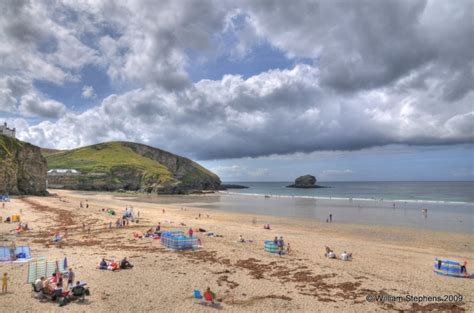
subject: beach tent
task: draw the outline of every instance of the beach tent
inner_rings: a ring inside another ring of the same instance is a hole
[[[465,267],[463,269],[463,265],[458,262],[447,260],[442,260],[435,258],[434,265],[434,273],[440,275],[452,277],[463,278],[469,277],[469,275]]]
[[[275,244],[273,240],[265,240],[264,243],[264,249],[266,252],[273,253],[279,253],[279,249],[277,245]],[[286,246],[284,246],[283,254],[284,253],[286,253]]]
[[[171,232],[166,232],[161,234],[161,244],[166,247],[170,249],[179,251],[199,248],[200,242],[197,237],[190,237],[185,235],[183,231],[173,231]]]
[[[15,250],[16,260],[12,260],[11,258],[10,251],[10,247],[2,246],[0,246],[0,262],[9,262],[13,261],[18,262],[25,262],[31,259],[31,251],[29,246],[17,246]]]
[[[31,260],[28,264],[28,270],[27,283],[31,283],[35,282],[38,278],[43,277],[51,277],[53,273],[57,272],[66,273],[68,268],[63,266],[68,264],[64,262],[54,261],[48,261],[45,257],[41,257],[34,260]]]

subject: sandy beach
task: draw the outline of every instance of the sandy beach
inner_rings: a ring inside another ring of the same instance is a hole
[[[473,311],[474,280],[450,278],[435,275],[432,270],[434,257],[468,262],[471,272],[474,259],[473,234],[449,233],[387,226],[328,223],[282,217],[236,213],[172,204],[180,202],[180,198],[167,196],[165,204],[150,203],[131,198],[128,194],[50,190],[55,196],[14,198],[0,211],[3,218],[20,213],[23,222],[27,222],[33,231],[15,235],[15,224],[0,223],[1,245],[9,245],[13,239],[17,245],[30,245],[33,257],[45,256],[50,260],[62,260],[66,255],[78,279],[86,281],[92,293],[84,303],[74,302],[62,307],[50,302],[40,302],[31,296],[31,287],[27,282],[27,263],[0,263],[0,272],[8,272],[10,278],[9,293],[0,295],[0,306],[2,312],[104,312],[108,311],[125,312],[176,311],[211,312],[219,308],[226,311],[275,312],[299,311],[304,312],[360,312],[414,310]],[[133,238],[133,232],[143,232],[159,223],[163,231],[204,228],[224,237],[209,237],[204,233],[195,232],[202,242],[202,249],[190,252],[174,252],[161,246],[159,240]],[[426,296],[463,295],[463,301],[454,303],[428,302],[370,302],[366,300],[367,295],[388,295],[397,296],[405,295]],[[126,205],[131,205],[140,216],[139,222],[124,228],[115,228],[116,217],[108,216],[102,209],[112,207],[120,216]],[[264,252],[263,241],[282,235],[291,245],[291,253],[282,257]],[[102,257],[117,259],[128,257],[135,268],[116,272],[100,271],[95,268]],[[207,287],[216,292],[219,304],[216,309],[196,303],[193,297],[193,290]],[[344,250],[353,252],[353,260],[349,262],[327,259],[323,254],[326,245],[334,249],[338,256]],[[61,248],[50,244],[55,231],[69,229]],[[87,200],[90,208],[79,208],[79,203]],[[272,230],[263,229],[263,223],[271,223]],[[82,223],[91,228],[90,233],[83,231]],[[239,235],[243,235],[247,242],[238,242]]]

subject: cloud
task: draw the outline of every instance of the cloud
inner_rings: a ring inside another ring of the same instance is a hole
[[[344,150],[348,151],[390,144],[438,145],[462,143],[473,139],[474,133],[472,127],[473,113],[468,99],[459,100],[451,105],[433,110],[424,102],[436,95],[436,83],[429,90],[416,93],[392,93],[382,90],[363,92],[348,97],[335,95],[323,89],[318,83],[320,71],[311,65],[298,65],[290,70],[272,70],[249,78],[245,80],[238,76],[227,75],[220,81],[203,80],[179,93],[153,88],[136,89],[120,95],[112,95],[103,100],[101,105],[76,116],[66,115],[53,124],[41,123],[31,129],[46,129],[50,137],[45,144],[65,148],[109,140],[132,140],[150,144],[199,159],[214,159],[262,156],[276,154],[305,153],[322,150]],[[32,134],[19,134],[27,138]]]
[[[326,178],[327,178],[352,175],[355,172],[349,169],[327,169],[322,171],[321,170],[320,176]]]
[[[57,101],[53,100],[43,100],[38,96],[34,94],[23,95],[20,102],[19,111],[23,114],[27,116],[39,117],[48,118],[58,118],[64,115],[66,111],[66,107],[61,103]]]
[[[247,1],[246,6],[249,19],[259,36],[287,53],[291,57],[301,57],[313,59],[321,70],[321,83],[335,89],[339,92],[350,92],[363,89],[367,90],[389,85],[409,75],[418,76],[419,80],[427,77],[420,74],[428,68],[431,76],[444,76],[445,82],[443,93],[446,100],[462,97],[474,86],[468,83],[473,77],[473,50],[470,46],[474,35],[472,2],[468,0],[452,2],[438,1],[401,1],[397,0],[352,2],[310,1],[301,0],[288,2]]]
[[[83,86],[81,96],[86,99],[95,98],[96,96],[94,89],[92,86]]]
[[[242,165],[232,164],[234,165],[219,165],[211,168],[211,170],[219,176],[227,180],[233,180],[254,179],[258,179],[267,178],[270,174],[270,170],[266,168],[249,168],[248,166]]]
[[[0,110],[29,117],[41,116],[36,125],[23,119],[18,133],[21,138],[46,147],[69,148],[110,140],[130,140],[150,144],[198,159],[216,159],[311,153],[315,151],[351,151],[389,145],[452,145],[472,142],[474,135],[473,87],[474,65],[471,1],[364,1],[360,3],[297,1],[288,2],[246,1],[236,3],[228,1],[144,1],[140,2],[72,1],[49,2],[7,1],[0,4],[3,13],[0,17],[0,69],[4,75],[0,80]],[[249,77],[229,74],[215,80],[191,81],[186,70],[195,53],[217,58],[230,55],[237,67],[239,58],[252,57],[252,48],[263,42],[283,53],[296,65],[286,69],[270,69]],[[37,81],[47,81],[56,85],[76,84],[85,98],[92,96],[97,86],[85,81],[85,67],[106,73],[110,79],[114,93],[105,97],[101,103],[73,115],[54,95],[38,90]]]

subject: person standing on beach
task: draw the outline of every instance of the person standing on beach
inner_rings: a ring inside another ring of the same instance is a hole
[[[89,208],[88,200],[86,200],[86,208]]]
[[[329,214],[329,222],[332,223],[332,214]]]
[[[73,287],[74,282],[75,274],[72,269],[73,268],[69,268],[68,277],[67,288],[69,288]]]
[[[191,227],[188,231],[189,238],[190,237],[194,236],[193,235],[193,231]]]
[[[7,290],[9,278],[7,273],[5,272],[2,277],[2,293],[7,293]]]
[[[83,204],[81,200],[80,203],[80,208],[83,208]]]
[[[280,235],[280,239],[277,239],[278,253],[280,256],[281,257],[283,253],[284,245],[283,237],[281,236]]]
[[[13,240],[10,246],[10,257],[12,261],[16,260],[16,245],[14,241]]]

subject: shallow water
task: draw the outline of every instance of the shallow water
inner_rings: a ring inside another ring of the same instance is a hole
[[[261,195],[243,195],[219,193],[206,195],[170,196],[144,195],[133,196],[134,200],[156,203],[169,204],[186,207],[206,208],[225,211],[309,219],[325,222],[331,213],[334,223],[344,223],[384,225],[408,227],[450,232],[473,233],[473,213],[474,205],[467,203],[417,202],[405,202],[385,200],[325,199],[298,197],[278,197],[274,196],[267,198]],[[421,208],[427,209],[427,214],[422,213]]]

